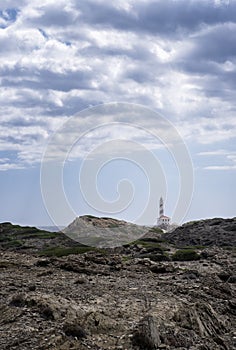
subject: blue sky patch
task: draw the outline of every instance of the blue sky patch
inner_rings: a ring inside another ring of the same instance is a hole
[[[14,8],[10,8],[12,9],[7,9],[3,11],[1,9],[0,12],[0,18],[2,18],[5,22],[6,23],[5,25],[1,24],[0,25],[1,28],[5,28],[9,26],[10,24],[15,22],[17,18],[19,12],[20,11]]]

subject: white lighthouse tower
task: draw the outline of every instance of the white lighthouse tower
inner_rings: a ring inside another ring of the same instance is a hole
[[[167,230],[170,224],[170,217],[164,215],[164,202],[162,197],[160,197],[159,206],[159,216],[157,220],[157,226],[163,229]]]

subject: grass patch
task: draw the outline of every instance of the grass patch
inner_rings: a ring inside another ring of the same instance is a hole
[[[157,227],[153,227],[147,232],[153,233],[151,232],[156,233],[162,234],[163,232],[163,230],[161,228]]]
[[[19,240],[14,239],[10,240],[6,242],[5,242],[1,245],[5,248],[11,248],[20,247],[24,244]]]
[[[233,251],[231,252],[236,252],[236,246],[223,246],[220,248],[223,248],[224,250]]]
[[[193,249],[179,249],[181,250],[177,250],[172,256],[172,260],[177,261],[190,261],[199,260],[200,258],[199,254]]]
[[[132,258],[131,256],[122,256],[122,260],[123,262],[127,262],[133,259]]]
[[[156,241],[152,241],[144,239],[145,240],[140,239],[142,240],[139,240],[129,243],[129,246],[136,245],[140,245],[145,248],[150,248],[157,249],[161,251],[165,251],[167,249],[163,248],[163,247],[160,243]]]
[[[39,252],[39,255],[42,256],[49,256],[47,257],[54,256],[58,257],[67,256],[73,254],[83,254],[89,251],[95,250],[96,249],[92,247],[82,246],[79,246],[75,247],[53,247],[45,249]]]
[[[0,236],[0,243],[10,241],[10,237],[6,236]]]
[[[97,219],[95,216],[91,215],[85,215],[87,218],[92,219]]]
[[[201,250],[206,248],[206,246],[198,245],[194,245],[196,246],[181,246],[181,249],[184,250],[192,250],[196,249],[197,250]]]
[[[194,221],[190,221],[184,224],[185,226],[190,225],[192,225],[200,222],[202,220],[192,220]]]
[[[25,235],[22,234],[21,237],[23,239],[33,239],[37,238],[44,239],[50,239],[55,238],[59,236],[58,233],[50,232],[35,232],[37,233],[33,233]]]

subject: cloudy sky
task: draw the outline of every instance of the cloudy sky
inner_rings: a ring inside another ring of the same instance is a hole
[[[73,156],[65,163],[64,188],[76,214],[88,214],[103,215],[95,206],[89,206],[81,192],[78,174],[84,158],[90,154],[95,145],[99,146],[115,139],[132,140],[142,144],[155,155],[165,172],[165,190],[157,172],[157,186],[154,193],[158,201],[160,194],[165,196],[166,214],[172,216],[179,198],[179,182],[172,172],[173,168],[168,152],[160,152],[161,147],[157,139],[138,132],[132,113],[122,109],[122,121],[133,127],[132,131],[127,127],[110,128],[111,123],[117,122],[117,110],[101,116],[101,111],[96,114],[96,107],[114,102],[118,102],[141,106],[140,112],[146,121],[145,131],[155,130],[155,117],[143,114],[143,106],[163,116],[179,134],[191,155],[194,178],[194,190],[191,204],[183,221],[216,216],[226,217],[235,216],[235,181],[236,159],[235,149],[236,123],[236,0],[122,0],[111,2],[103,0],[41,0],[6,0],[0,2],[0,182],[0,221],[10,221],[15,223],[35,225],[53,225],[43,201],[40,183],[40,172],[43,156],[53,134],[77,114],[78,128],[88,133],[77,145]],[[112,194],[120,178],[129,178],[133,187],[138,186],[136,201],[127,209],[111,213],[107,210],[104,214],[135,221],[142,203],[147,204],[149,193],[142,174],[138,174],[137,166],[127,160],[127,148],[120,145],[115,148],[117,159],[104,170],[104,179],[98,177],[98,189],[109,202],[116,199]],[[68,224],[72,217],[62,216],[61,224]],[[150,225],[157,208],[150,209]],[[85,116],[77,113],[88,108],[92,109]],[[105,121],[107,125],[104,129],[98,126]],[[90,132],[92,124],[97,129]],[[156,128],[160,126],[157,117]]]

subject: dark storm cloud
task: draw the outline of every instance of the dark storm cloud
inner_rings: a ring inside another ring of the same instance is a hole
[[[98,56],[103,57],[112,56],[123,57],[127,57],[133,60],[139,60],[144,61],[151,60],[155,59],[155,55],[151,52],[149,47],[140,43],[138,45],[135,43],[130,43],[130,48],[111,47],[105,46],[107,47],[98,47],[94,42],[94,45],[92,45],[83,49],[78,50],[78,54],[84,55],[86,57],[96,57]]]
[[[21,8],[26,4],[27,0],[5,0],[0,2],[0,9],[1,11],[5,11],[9,9],[17,9]]]
[[[28,19],[28,24],[31,24],[42,27],[62,27],[71,25],[75,24],[76,20],[77,20],[78,16],[75,11],[68,10],[65,6],[63,7],[62,7],[56,3],[52,5],[45,5],[44,7],[43,3],[39,14],[37,17],[31,18]]]
[[[70,7],[53,4],[45,4],[40,7],[40,12],[37,17],[29,18],[27,23],[41,27],[64,27],[75,26],[79,29],[85,25],[91,25],[99,29],[105,29],[112,28],[124,31],[143,32],[149,34],[158,35],[167,37],[171,36],[172,39],[177,36],[181,36],[198,30],[205,25],[212,25],[229,22],[236,23],[236,1],[234,0],[216,5],[215,1],[178,0],[137,1],[130,5],[130,9],[126,10],[119,6],[119,2],[115,3],[92,0],[83,0],[79,1],[68,2]]]
[[[225,72],[216,76],[206,76],[204,80],[203,78],[201,82],[201,87],[202,91],[204,91],[205,96],[210,97],[216,97],[220,99],[224,102],[229,102],[228,109],[231,109],[231,107],[235,108],[235,100],[236,80],[236,76],[235,72]]]
[[[20,68],[16,67],[13,69],[9,69],[2,74],[2,80],[1,84],[5,87],[17,87],[26,88],[34,90],[43,89],[50,89],[58,91],[62,91],[67,92],[73,89],[92,89],[91,84],[91,79],[93,76],[91,72],[78,71],[72,72],[70,71],[62,73],[54,72],[44,69],[40,69],[32,71],[25,71]],[[17,77],[17,79],[14,78]]]
[[[127,68],[123,74],[123,78],[133,80],[139,84],[157,84],[158,82],[158,86],[161,87],[165,85],[161,80],[160,78],[163,74],[168,68],[164,64],[159,66],[156,66],[151,63],[148,69],[143,65],[141,63],[132,68]]]
[[[89,1],[79,2],[77,6],[82,12],[82,17],[84,22],[100,27],[112,27],[120,30],[142,31],[156,35],[157,34],[171,36],[194,31],[205,25],[213,25],[219,23],[232,22],[236,22],[236,2],[234,1],[216,6],[213,1],[191,1],[181,0],[177,1],[171,0],[162,1],[140,2],[135,3],[129,12],[116,7],[109,3],[102,3],[91,0]]]
[[[14,117],[9,120],[6,121],[2,121],[1,124],[2,126],[17,127],[26,127],[35,125],[46,126],[47,124],[45,120],[40,119],[40,120],[36,118],[28,118],[28,119],[21,117]]]
[[[206,32],[200,33],[199,35],[192,39],[193,46],[189,53],[187,52],[187,59],[197,61],[202,60],[209,61],[213,61],[221,63],[236,57],[236,24],[229,23],[215,27]]]
[[[236,24],[229,23],[215,26],[214,26],[202,31],[186,42],[185,50],[179,54],[174,63],[177,69],[189,75],[195,80],[198,75],[198,85],[200,82],[202,89],[206,96],[213,96],[222,97],[233,100],[235,98],[232,94],[232,89],[235,90],[236,86],[236,76],[234,68],[236,57],[236,38],[235,34],[236,30]]]

